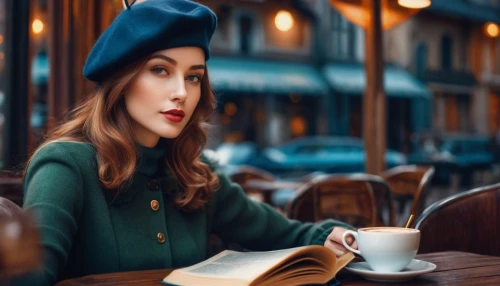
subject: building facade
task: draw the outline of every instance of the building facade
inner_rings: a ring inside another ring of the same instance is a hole
[[[329,83],[331,89],[329,115],[329,134],[362,137],[362,121],[363,102],[362,98],[366,88],[365,61],[365,54],[366,45],[364,28],[351,23],[327,0],[309,2],[316,13],[320,27],[321,48],[323,56],[322,72]],[[387,49],[393,44],[386,39],[383,52],[386,56],[384,73],[384,83],[387,110],[386,117],[387,143],[389,148],[408,152],[412,133],[428,128],[430,123],[431,94],[427,87],[417,78],[409,72],[406,67],[387,57],[392,52]],[[359,10],[359,17],[363,17],[363,12],[359,5],[352,3],[352,10]],[[385,7],[382,13],[386,13]],[[385,31],[384,36],[389,33]]]
[[[434,0],[432,6],[387,33],[386,42],[388,48],[387,61],[395,62],[407,69],[426,84],[433,94],[432,107],[432,127],[435,131],[469,133],[488,135],[492,135],[499,130],[498,104],[498,78],[500,70],[499,51],[500,39],[497,33],[489,36],[485,30],[490,24],[497,29],[500,22],[500,7],[497,1],[478,1],[456,0],[452,6],[448,1]]]
[[[201,1],[215,11],[219,19],[219,24],[211,44],[213,56],[208,63],[209,75],[218,96],[218,107],[213,119],[215,127],[212,129],[210,146],[215,146],[223,141],[230,142],[252,141],[261,146],[280,144],[292,138],[326,132],[323,105],[329,91],[326,83],[318,71],[317,62],[315,24],[308,6],[300,1],[213,1]],[[280,27],[280,14],[283,19],[285,27]]]
[[[350,22],[326,0],[294,0],[288,1],[254,0],[199,0],[215,11],[220,21],[212,42],[213,57],[208,63],[209,75],[218,99],[217,110],[211,119],[214,127],[209,130],[209,147],[213,148],[222,142],[254,141],[261,146],[277,145],[296,137],[311,135],[337,135],[362,136],[362,96],[366,87],[364,67],[365,53],[364,29]],[[485,36],[485,22],[500,23],[497,0],[456,0],[457,5],[449,6],[447,0],[433,0],[431,7],[384,33],[385,77],[384,85],[387,98],[387,141],[390,148],[409,152],[409,139],[413,133],[432,128],[449,131],[465,131],[493,135],[500,129],[500,55],[499,37]],[[80,102],[93,90],[94,84],[82,78],[82,68],[86,58],[97,38],[123,8],[122,0],[0,0],[0,98],[3,166],[8,168],[20,165],[43,138],[45,131],[63,118],[66,111]]]

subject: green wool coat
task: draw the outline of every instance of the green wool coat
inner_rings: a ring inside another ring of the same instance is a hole
[[[139,161],[137,169],[129,186],[116,197],[109,196],[107,191],[102,189],[98,176],[95,148],[88,143],[68,142],[55,142],[47,145],[37,152],[30,163],[25,179],[25,195],[24,208],[34,214],[41,234],[41,243],[44,249],[43,273],[35,273],[19,284],[46,285],[65,279],[92,274],[138,270],[185,267],[207,259],[208,237],[212,232],[228,243],[233,242],[251,250],[274,250],[312,244],[322,245],[334,226],[351,227],[338,221],[330,220],[314,224],[290,220],[277,213],[269,206],[249,199],[238,185],[230,182],[226,176],[219,174],[220,188],[214,192],[209,203],[199,211],[186,213],[176,208],[170,194],[179,191],[179,186],[163,163],[164,150],[157,148],[138,147]]]

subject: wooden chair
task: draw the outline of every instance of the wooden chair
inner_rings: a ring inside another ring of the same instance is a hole
[[[6,198],[15,203],[19,206],[22,206],[23,202],[23,185],[22,176],[10,172],[2,171],[0,174],[0,196]]]
[[[229,176],[232,182],[238,183],[249,197],[256,200],[260,201],[264,201],[264,196],[260,190],[254,190],[245,186],[246,182],[251,180],[274,181],[276,180],[276,177],[270,173],[266,171],[252,166],[242,165],[234,172]]]
[[[434,174],[434,167],[430,166],[404,165],[406,166],[399,166],[391,169],[382,174],[382,176],[390,187],[393,199],[397,201],[399,205],[399,209],[398,214],[402,220],[399,220],[398,225],[405,224],[408,216],[403,216],[407,203],[412,200],[413,202],[411,208],[410,214],[413,214],[417,217],[424,210],[427,196],[427,188]]]
[[[29,272],[38,268],[41,264],[41,250],[39,244],[39,235],[32,218],[29,214],[24,212],[17,204],[3,197],[0,197],[0,284],[3,284],[2,279],[10,279],[22,274]]]
[[[239,184],[243,186],[247,181],[257,179],[267,181],[272,181],[276,180],[275,176],[270,173],[266,171],[252,166],[242,165],[234,172],[229,176],[231,180],[232,181]]]
[[[297,191],[297,195],[287,207],[287,214],[289,218],[295,219],[306,222],[314,222],[329,218],[337,219],[348,223],[356,227],[390,225],[393,220],[390,192],[389,188],[381,177],[365,174],[355,174],[349,175],[335,174],[333,175],[320,175],[304,185]],[[382,212],[384,205],[389,209],[389,217],[388,222],[384,222]]]
[[[500,184],[478,188],[451,196],[435,203],[427,208],[417,220],[415,228],[421,230],[421,239],[419,253],[435,252],[452,250],[469,252],[481,254],[500,256]]]

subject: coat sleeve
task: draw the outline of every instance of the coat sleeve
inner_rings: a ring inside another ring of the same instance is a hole
[[[276,212],[273,208],[266,204],[254,201],[248,198],[238,184],[233,183],[224,175],[219,175],[220,189],[214,192],[212,211],[212,232],[220,237],[223,241],[237,243],[246,248],[252,250],[274,250],[307,245],[322,245],[334,227],[342,227],[348,229],[353,229],[353,227],[345,223],[334,220],[327,220],[316,223],[302,223],[298,221],[288,219]]]
[[[23,208],[34,215],[40,233],[44,259],[43,268],[39,273],[33,273],[26,277],[26,281],[14,283],[16,285],[53,285],[58,279],[61,271],[66,265],[73,241],[78,229],[77,224],[82,209],[82,176],[78,166],[69,151],[65,151],[63,143],[52,143],[38,150],[30,163],[25,177],[24,190],[25,196]]]

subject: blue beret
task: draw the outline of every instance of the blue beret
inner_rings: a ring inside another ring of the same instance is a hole
[[[123,10],[99,38],[87,58],[83,71],[84,76],[89,80],[96,82],[102,82],[118,70],[126,65],[160,50],[178,47],[193,46],[202,48],[205,54],[205,59],[208,60],[210,55],[209,45],[217,24],[217,17],[209,8],[193,1],[185,0],[148,0],[134,5],[127,5],[127,9]]]

